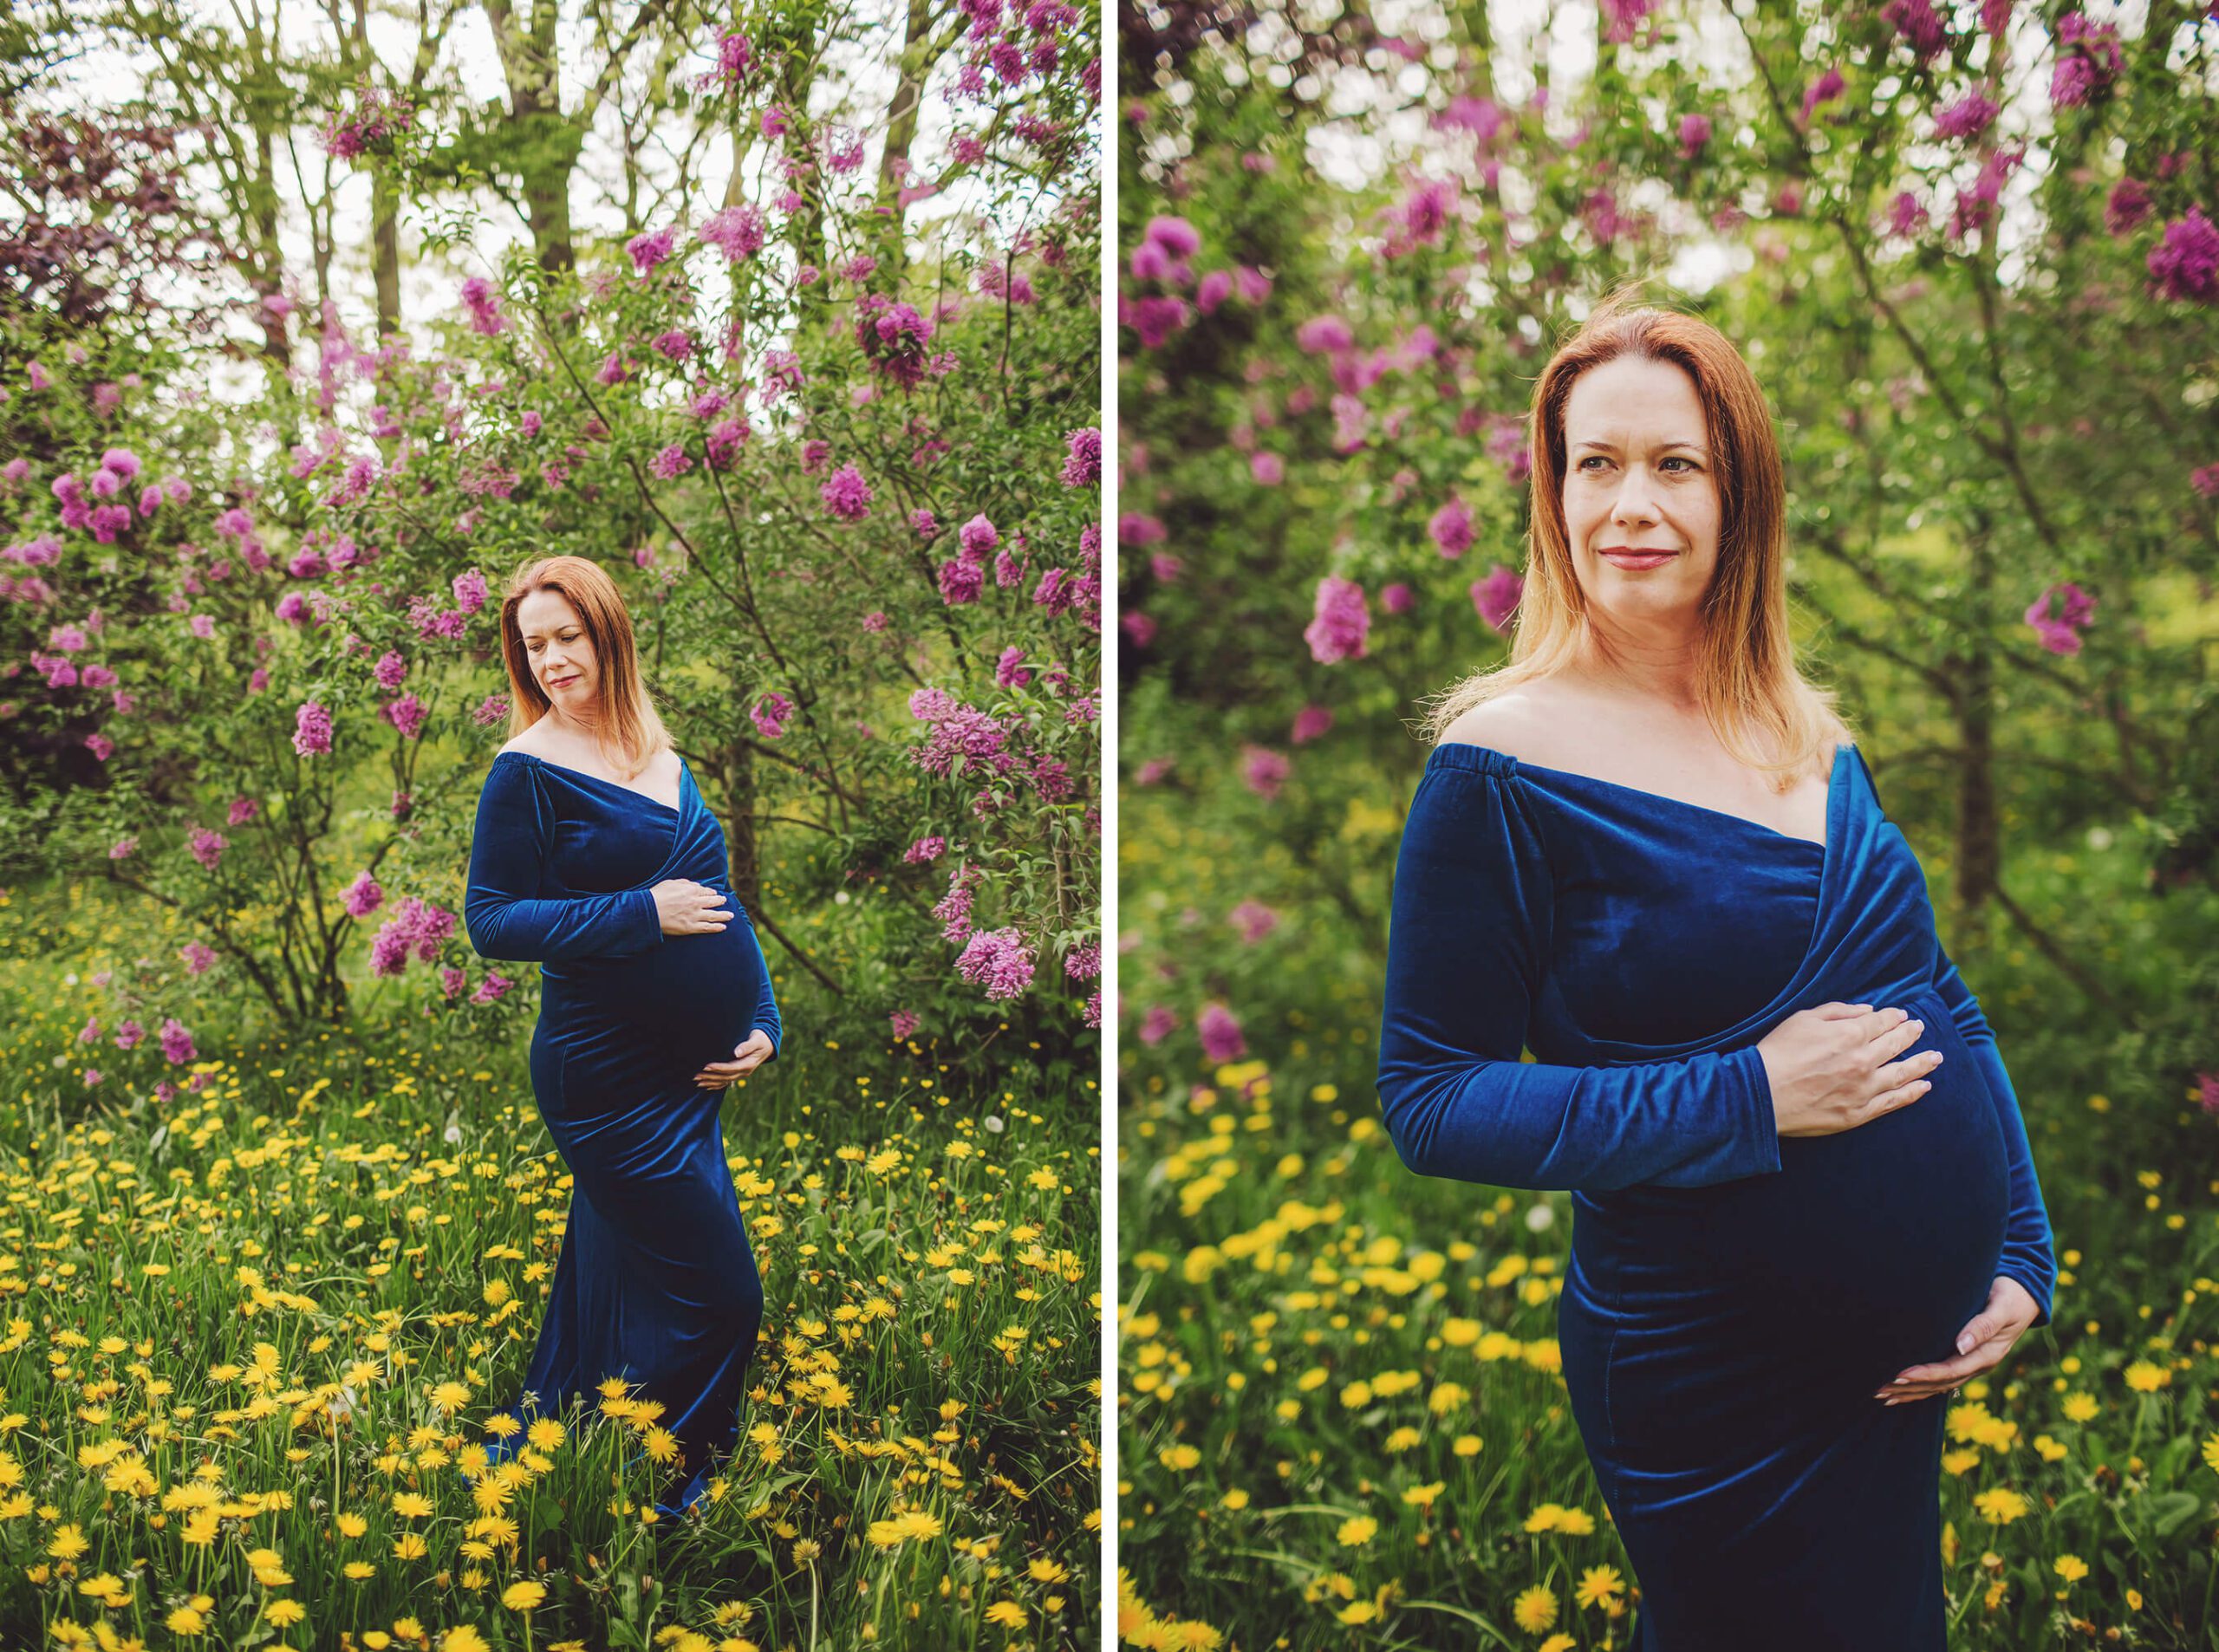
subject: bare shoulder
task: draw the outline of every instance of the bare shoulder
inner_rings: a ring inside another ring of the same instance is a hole
[[[1530,684],[1497,696],[1460,714],[1443,732],[1441,744],[1467,744],[1491,749],[1520,760],[1546,766],[1557,754],[1551,726],[1561,719],[1562,708],[1547,684]]]

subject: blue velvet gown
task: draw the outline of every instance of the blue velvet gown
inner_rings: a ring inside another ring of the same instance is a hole
[[[597,1405],[603,1378],[626,1376],[635,1397],[658,1401],[685,1454],[668,1481],[680,1509],[700,1495],[711,1459],[735,1443],[745,1378],[763,1315],[764,1294],[726,1160],[719,1117],[723,1092],[694,1084],[692,1076],[761,1029],[778,1046],[782,1025],[758,940],[730,888],[725,836],[683,763],[676,810],[634,789],[511,750],[495,757],[479,798],[464,912],[471,942],[481,957],[540,962],[543,989],[529,1065],[538,1107],[574,1186],[545,1317],[523,1385],[523,1415],[557,1415],[573,1396]],[[651,887],[675,877],[715,888],[733,916],[720,933],[663,934]]]
[[[1922,870],[1853,744],[1834,753],[1824,846],[1736,816],[1461,743],[1434,749],[1410,807],[1395,881],[1378,1080],[1386,1128],[1410,1170],[1501,1187],[1572,1190],[1575,1223],[1557,1326],[1572,1411],[1641,1590],[1630,1641],[1637,1652],[1945,1652],[1938,1486],[1947,1396],[1888,1407],[1872,1395],[1906,1366],[1955,1358],[1955,1337],[2004,1274],[2026,1286],[2047,1324],[2055,1275],[2051,1232],[2015,1095],[1981,1009],[1940,945]],[[1819,1137],[1779,1138],[1757,1043],[1789,1015],[1832,1000],[1902,1008],[1927,1024],[1912,1050],[1942,1050],[1929,1092],[1858,1128]]]

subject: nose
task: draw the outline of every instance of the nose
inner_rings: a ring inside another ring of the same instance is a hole
[[[1637,466],[1629,468],[1613,502],[1611,515],[1613,524],[1619,525],[1654,522],[1656,518],[1650,483],[1643,471]]]

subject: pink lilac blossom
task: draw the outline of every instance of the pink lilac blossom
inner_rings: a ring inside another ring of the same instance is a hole
[[[2200,207],[2191,206],[2185,218],[2166,224],[2161,241],[2147,256],[2146,267],[2153,279],[2150,286],[2151,296],[2165,301],[2209,303],[2219,298],[2219,229],[2204,217]]]
[[[220,834],[206,828],[196,828],[189,836],[188,848],[192,856],[204,868],[213,872],[218,867],[228,841]]]
[[[2097,599],[2070,581],[2048,586],[2024,614],[2025,621],[2035,629],[2047,651],[2065,656],[2079,653],[2082,646],[2081,630],[2092,622]],[[2053,615],[2050,609],[2053,596],[2060,604]]]
[[[1076,946],[1065,955],[1064,968],[1066,978],[1073,979],[1090,979],[1099,976],[1101,966],[1101,950],[1099,941],[1083,943]]]
[[[1291,732],[1292,744],[1301,745],[1323,737],[1333,726],[1334,714],[1329,708],[1316,705],[1308,705],[1300,709],[1294,719]]]
[[[650,461],[649,470],[657,478],[666,480],[674,479],[692,468],[693,463],[682,444],[673,443],[658,452]]]
[[[938,836],[929,836],[915,841],[904,853],[903,861],[909,864],[931,863],[947,850],[947,839]]]
[[[1370,618],[1364,591],[1358,582],[1328,575],[1319,580],[1315,594],[1313,618],[1303,634],[1315,660],[1326,665],[1365,656]]]
[[[197,1059],[197,1052],[190,1031],[173,1017],[166,1018],[158,1035],[163,1055],[172,1064],[181,1064]]]
[[[994,680],[998,686],[1013,688],[1025,686],[1033,680],[1033,673],[1022,666],[1025,653],[1022,647],[1013,645],[1005,649],[998,659]]]
[[[374,680],[381,690],[389,693],[398,690],[407,675],[407,663],[404,657],[396,652],[388,651],[381,656],[373,669]]]
[[[514,984],[512,980],[490,969],[469,999],[472,1005],[482,1005],[498,1001]]]
[[[1060,473],[1060,479],[1067,486],[1076,487],[1096,485],[1101,478],[1102,437],[1098,428],[1085,427],[1066,432],[1067,458]]]
[[[1245,899],[1228,914],[1228,920],[1239,933],[1244,944],[1255,945],[1272,932],[1279,923],[1279,914],[1269,906],[1252,899]]]
[[[784,735],[785,722],[794,715],[797,708],[794,703],[781,693],[771,692],[762,696],[751,709],[751,719],[758,731],[767,739],[778,739]]]
[[[1480,617],[1494,630],[1506,634],[1512,616],[1522,595],[1523,580],[1519,575],[1498,564],[1492,567],[1488,575],[1468,588],[1470,597]]]
[[[371,951],[372,973],[386,977],[401,973],[412,952],[420,961],[430,963],[436,961],[441,944],[454,933],[457,914],[413,896],[404,898],[396,912],[374,937]]]
[[[139,846],[137,836],[133,835],[126,836],[116,841],[109,849],[109,858],[119,861],[127,858],[136,853]]]
[[[1167,1007],[1156,1005],[1149,1008],[1143,1016],[1137,1035],[1143,1044],[1153,1047],[1160,1044],[1180,1025],[1176,1014]]]
[[[2151,216],[2155,207],[2149,187],[2136,178],[2124,178],[2113,187],[2107,196],[2105,209],[2105,224],[2107,233],[2115,238],[2121,238],[2131,232]]]
[[[332,751],[333,723],[331,712],[318,701],[311,700],[301,705],[296,711],[296,727],[292,738],[293,749],[301,756],[329,754]]]
[[[983,987],[990,1002],[1017,998],[1031,985],[1035,967],[1034,953],[1022,944],[1021,932],[1013,927],[973,934],[956,961],[956,971],[965,980]]]
[[[506,719],[509,714],[510,706],[507,697],[500,693],[486,696],[472,711],[471,716],[472,722],[482,727],[491,727]]]
[[[480,276],[471,276],[463,283],[461,289],[462,301],[469,313],[470,323],[475,332],[486,336],[494,336],[504,330],[508,323],[499,307],[500,295],[490,282]]]
[[[1829,68],[1806,90],[1801,107],[1801,120],[1807,125],[1814,110],[1819,107],[1839,96],[1847,84],[1838,68]]]
[[[1682,159],[1691,159],[1696,157],[1708,142],[1713,133],[1713,124],[1709,118],[1700,114],[1689,114],[1682,116],[1679,123],[1677,136]]]
[[[461,612],[466,615],[476,614],[483,609],[488,599],[487,582],[482,573],[473,569],[455,576],[451,583],[451,589]]]
[[[979,563],[960,557],[942,563],[938,570],[938,586],[945,606],[953,607],[970,604],[977,601],[984,588],[985,570]]]
[[[127,1018],[119,1026],[112,1041],[117,1048],[127,1050],[133,1048],[146,1037],[146,1030],[134,1019]]]
[[[1474,525],[1469,508],[1461,498],[1452,498],[1437,511],[1428,522],[1428,531],[1443,558],[1452,560],[1460,557],[1474,541]]]
[[[1258,745],[1249,745],[1244,748],[1242,767],[1243,782],[1253,792],[1268,800],[1275,800],[1290,771],[1290,764],[1284,754]]]
[[[2121,69],[2123,60],[2115,24],[2093,23],[2085,13],[2074,12],[2061,17],[2057,27],[2057,57],[2053,73],[2051,94],[2053,107],[2079,107],[2108,88]]]
[[[932,909],[932,916],[943,923],[943,939],[953,943],[965,941],[972,933],[971,912],[979,874],[965,863],[950,873],[947,892]]]
[[[351,918],[361,919],[378,907],[383,898],[382,890],[371,874],[365,870],[342,893],[342,907]]]
[[[260,806],[258,801],[250,797],[242,796],[233,799],[228,809],[226,824],[235,828],[249,823],[259,813]]]
[[[215,964],[217,955],[213,950],[198,941],[190,941],[179,949],[179,956],[189,977],[197,977],[204,973]]]
[[[868,517],[873,495],[872,490],[857,468],[851,463],[843,465],[821,485],[820,498],[828,511],[836,518],[851,521],[861,520]]]
[[[919,1018],[909,1011],[897,1010],[889,1013],[888,1020],[892,1037],[895,1042],[906,1041],[914,1033],[920,1024]]]
[[[1198,1018],[1196,1026],[1206,1058],[1214,1064],[1236,1060],[1248,1052],[1240,1024],[1226,1005],[1214,1002],[1207,1005]]]
[[[413,738],[419,737],[428,717],[428,706],[413,692],[393,700],[380,709],[379,716],[396,729],[404,738]]]
[[[677,233],[675,228],[666,228],[660,231],[636,235],[626,242],[624,249],[631,259],[635,275],[645,276],[667,260],[674,248]]]
[[[1988,129],[1999,112],[1999,107],[1978,93],[1973,93],[1940,110],[1936,116],[1936,134],[1943,139],[1967,141],[1975,139]]]
[[[1936,15],[1929,0],[1890,0],[1882,8],[1881,16],[1910,47],[1916,60],[1922,66],[1947,47],[1947,29]]]

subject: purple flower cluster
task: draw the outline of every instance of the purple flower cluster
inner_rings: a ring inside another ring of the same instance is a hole
[[[2120,71],[2124,62],[2115,24],[2093,23],[2085,13],[2074,12],[2061,17],[2057,28],[2057,55],[2050,91],[2053,107],[2081,107],[2108,88]]]
[[[470,323],[474,331],[486,336],[498,335],[509,323],[500,309],[500,294],[491,283],[480,276],[471,276],[463,283],[460,296],[469,315]]]
[[[1060,473],[1060,479],[1068,487],[1097,486],[1101,477],[1102,437],[1098,428],[1086,427],[1066,433],[1068,456]]]
[[[197,1059],[197,1051],[188,1030],[174,1018],[166,1017],[158,1034],[163,1055],[172,1064],[181,1064]]]
[[[332,749],[333,721],[331,712],[318,701],[311,700],[300,705],[296,712],[296,726],[292,743],[296,752],[302,756],[329,754]]]
[[[767,238],[768,223],[760,209],[750,204],[739,204],[721,209],[702,223],[696,231],[696,239],[719,250],[731,265],[755,257]]]
[[[1497,631],[1507,634],[1510,619],[1522,596],[1523,579],[1519,575],[1498,564],[1492,567],[1487,576],[1472,584],[1468,592],[1476,611],[1483,621]]]
[[[380,719],[387,722],[405,738],[418,738],[428,717],[428,706],[411,692],[383,706],[379,712]]]
[[[2081,630],[2092,622],[2097,599],[2070,581],[2048,586],[2025,613],[2024,619],[2036,631],[2045,648],[2053,654],[2066,655],[2077,654],[2081,647]],[[2058,599],[2059,606],[2054,615],[2050,611],[2053,598]]]
[[[1227,1063],[1246,1055],[1248,1050],[1240,1024],[1227,1006],[1214,1002],[1207,1005],[1198,1018],[1197,1026],[1206,1059],[1214,1063]]]
[[[383,896],[382,890],[371,874],[365,870],[342,893],[342,907],[350,917],[359,919],[365,917],[382,903]]]
[[[1035,967],[1034,953],[1023,945],[1021,933],[1014,927],[973,934],[955,963],[959,975],[972,984],[983,986],[990,1002],[1018,997],[1031,985]]]
[[[868,517],[873,496],[872,489],[854,464],[850,463],[843,465],[820,485],[820,498],[830,513],[836,518],[850,521],[862,520]]]
[[[196,828],[188,838],[188,849],[193,858],[205,868],[213,872],[218,867],[228,841],[220,834],[207,828]]]
[[[907,389],[918,386],[927,371],[933,327],[911,304],[895,302],[880,294],[866,293],[856,301],[856,338],[867,360],[886,378]]]
[[[370,960],[374,975],[394,976],[402,972],[412,952],[421,961],[431,963],[437,959],[441,943],[454,934],[456,914],[412,896],[404,898],[399,908],[373,939]]]
[[[909,864],[930,863],[945,853],[947,846],[946,838],[939,836],[927,836],[916,841],[904,852],[903,862]]]
[[[1329,664],[1365,655],[1370,618],[1364,591],[1358,582],[1328,575],[1319,580],[1315,596],[1314,617],[1303,634],[1315,661]]]
[[[2210,303],[2219,299],[2219,229],[2204,217],[2200,208],[2191,206],[2184,218],[2168,224],[2158,245],[2151,249],[2145,262],[2152,280],[2151,295],[2167,301]]]
[[[676,228],[667,227],[659,231],[641,233],[632,237],[625,243],[625,250],[631,259],[635,275],[643,276],[649,274],[670,257],[676,244],[677,233]]]
[[[794,703],[781,693],[771,692],[760,698],[751,710],[751,718],[758,732],[768,740],[782,738],[786,720],[793,716],[797,709]]]

